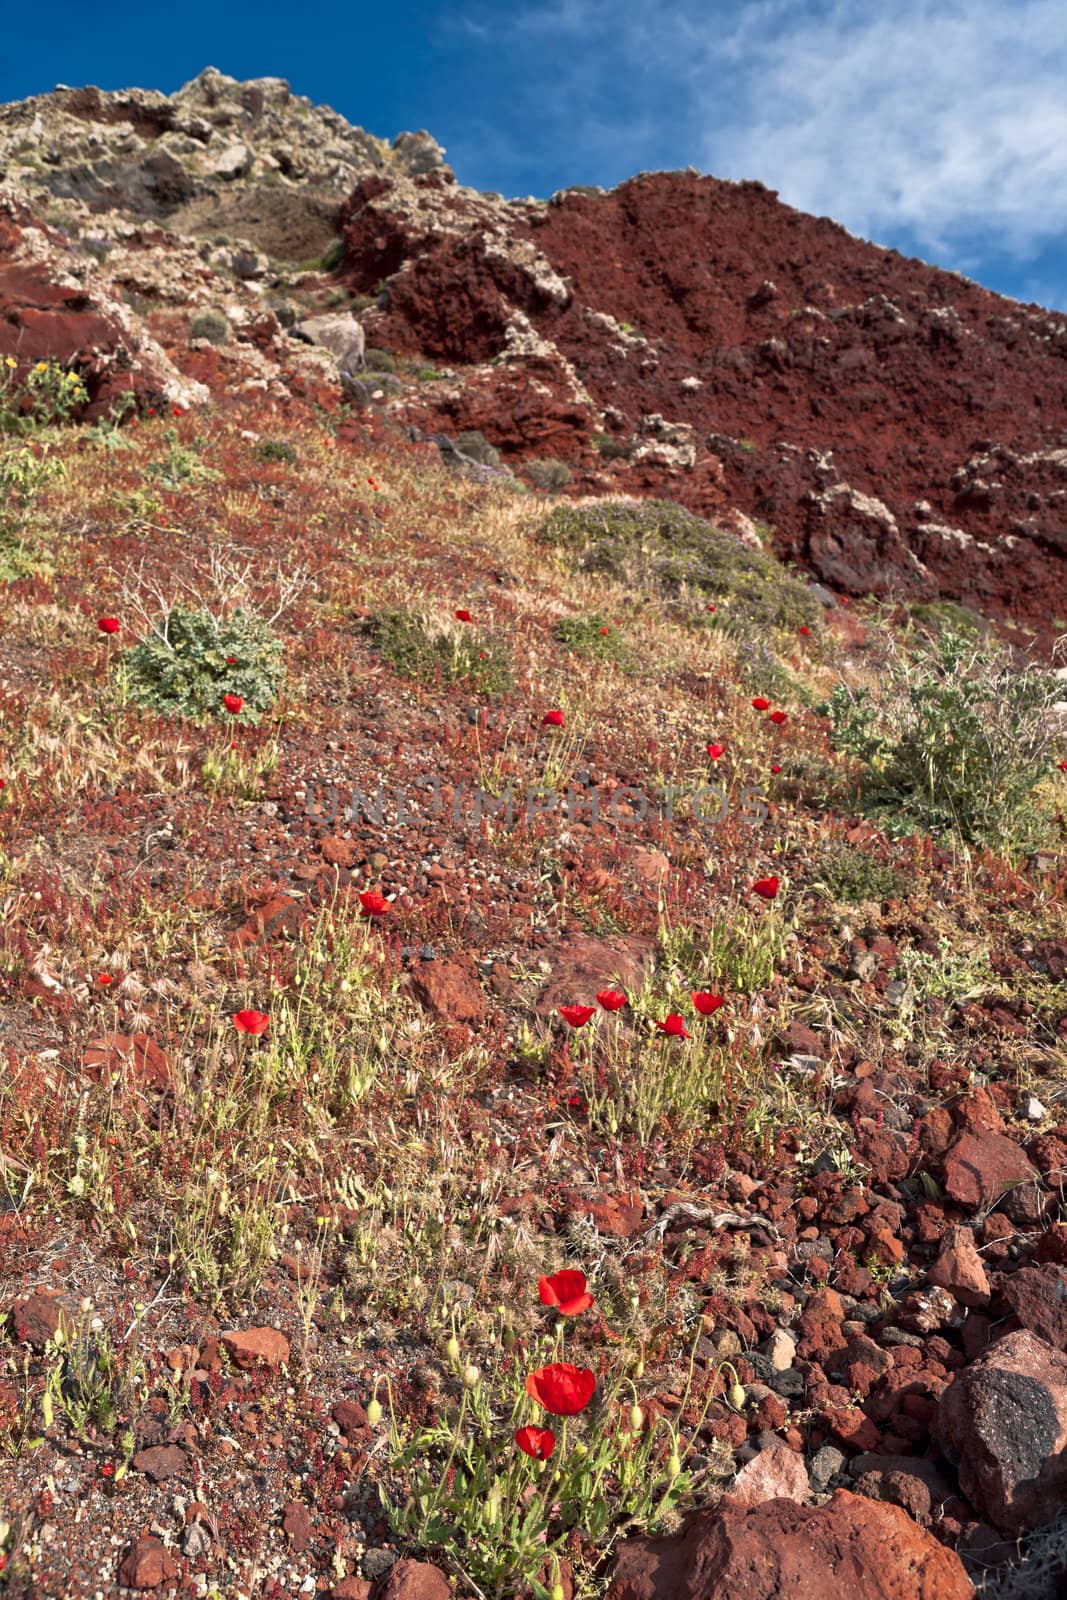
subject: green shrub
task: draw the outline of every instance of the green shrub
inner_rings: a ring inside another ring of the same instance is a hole
[[[555,458],[536,458],[524,463],[523,470],[537,489],[550,493],[556,493],[570,483],[573,475],[570,467],[565,463]]]
[[[151,462],[145,469],[145,479],[156,488],[169,492],[177,492],[191,484],[217,480],[221,475],[218,471],[205,465],[199,458],[198,445],[186,446],[179,443],[177,430],[172,427],[164,431],[163,440],[170,447],[164,460]]]
[[[365,622],[365,631],[379,653],[401,677],[448,683],[469,680],[480,692],[495,693],[509,691],[514,682],[511,665],[501,646],[494,639],[474,631],[469,624],[446,625],[435,619],[412,611],[390,610]]]
[[[612,662],[625,667],[632,667],[632,658],[617,628],[599,613],[560,619],[554,631],[554,639],[581,656]]]
[[[815,626],[821,619],[821,607],[802,582],[788,573],[770,553],[753,550],[674,502],[652,499],[632,503],[608,502],[585,506],[563,505],[552,511],[539,534],[543,542],[566,551],[581,570],[598,572],[670,595],[692,588],[716,603],[717,610],[708,625],[753,628]]]
[[[494,467],[500,465],[500,451],[491,444],[480,430],[472,429],[461,432],[456,436],[455,443],[458,449],[473,460],[485,465]]]
[[[906,879],[891,863],[881,860],[868,851],[849,845],[844,839],[836,839],[827,843],[819,853],[817,868],[818,877],[835,901],[856,904],[866,901],[881,901],[900,897],[907,889]]]
[[[274,700],[284,676],[283,646],[266,620],[239,609],[221,618],[205,608],[193,610],[174,608],[155,619],[148,635],[121,657],[127,691],[135,703],[159,712],[199,720],[227,716],[222,699],[228,692],[243,698],[240,720],[254,724]]]
[[[321,272],[332,272],[340,266],[344,258],[345,252],[344,241],[339,238],[332,241],[320,258],[319,265]]]
[[[232,332],[231,326],[225,315],[218,310],[206,309],[196,314],[190,321],[189,330],[189,339],[205,339],[214,344],[224,344],[230,339]]]
[[[914,622],[926,631],[938,635],[948,631],[972,640],[989,634],[990,624],[977,613],[951,600],[940,600],[932,603],[913,604],[909,608],[909,613]]]
[[[290,465],[296,465],[298,459],[296,450],[290,441],[269,439],[258,442],[254,455],[263,462],[280,461]]]
[[[1018,856],[1048,841],[1052,820],[1050,803],[1037,790],[1050,771],[1055,738],[1048,712],[1063,688],[1050,674],[1016,666],[1000,647],[981,645],[950,631],[916,648],[904,650],[888,638],[877,685],[856,690],[839,682],[825,710],[831,719],[833,744],[861,766],[864,801],[887,828],[899,833],[919,827]]]
[[[761,694],[776,702],[804,706],[812,706],[815,697],[804,682],[765,644],[744,640],[737,646],[735,660],[741,685],[748,694]]]
[[[593,446],[604,459],[628,459],[632,452],[633,447],[632,443],[615,439],[609,434],[599,433],[592,435],[591,441]]]
[[[397,364],[396,357],[392,352],[375,348],[368,348],[365,352],[365,359],[364,363],[366,370],[375,372],[392,373],[396,371]]]
[[[49,563],[37,551],[30,533],[29,519],[34,499],[40,488],[50,480],[66,477],[66,468],[60,459],[49,458],[47,443],[36,456],[29,446],[7,447],[0,454],[0,582],[9,582],[37,574],[46,574],[52,570]]]

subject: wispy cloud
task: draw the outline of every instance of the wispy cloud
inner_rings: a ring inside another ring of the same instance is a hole
[[[523,111],[534,108],[518,160],[529,171],[560,166],[560,148],[585,151],[602,163],[602,175],[584,180],[611,183],[640,168],[695,165],[718,176],[758,178],[796,208],[835,218],[855,233],[889,244],[906,236],[918,251],[951,264],[984,259],[984,247],[1025,264],[1067,228],[1067,4],[1056,0],[908,0],[736,0],[650,0],[640,8],[620,7],[612,0],[534,0],[498,20],[493,53],[516,72]]]

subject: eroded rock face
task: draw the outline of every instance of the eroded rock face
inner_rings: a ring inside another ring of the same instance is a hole
[[[50,230],[41,225],[20,196],[11,187],[0,187],[0,360],[15,359],[20,378],[38,361],[53,359],[81,376],[90,398],[82,416],[92,419],[106,412],[124,391],[159,396],[183,408],[209,399],[208,389],[184,376],[130,310],[109,290],[90,259],[72,256]]]
[[[736,1600],[833,1600],[973,1600],[974,1590],[958,1557],[917,1526],[902,1509],[838,1490],[825,1506],[808,1508],[782,1498],[745,1508],[727,1506],[695,1516],[680,1535],[660,1539],[634,1538],[621,1545],[607,1592],[608,1600],[707,1600],[720,1595]]]
[[[689,173],[644,174],[609,192],[563,191],[548,202],[491,200],[433,173],[414,181],[375,175],[357,186],[341,213],[346,252],[342,275],[361,293],[387,282],[374,336],[378,342],[478,366],[462,385],[445,385],[399,409],[426,430],[477,425],[508,457],[537,454],[537,411],[567,402],[586,408],[551,450],[573,467],[575,491],[618,489],[665,495],[706,516],[736,508],[775,527],[777,547],[838,589],[926,600],[947,594],[983,612],[1000,610],[1042,627],[1047,603],[1067,578],[1067,472],[1061,435],[1067,424],[1067,319],[1005,300],[962,278],[855,239],[835,223],[793,211],[759,183],[730,183]],[[516,425],[510,365],[519,318],[541,391]],[[673,446],[647,438],[651,416],[669,428]],[[611,439],[610,459],[590,442],[602,430]]]

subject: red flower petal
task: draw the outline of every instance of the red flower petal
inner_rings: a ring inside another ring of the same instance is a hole
[[[656,1028],[672,1037],[681,1037],[690,1038],[691,1036],[684,1026],[684,1018],[679,1014],[669,1014],[665,1020],[655,1022]]]
[[[97,625],[99,630],[104,633],[110,635],[117,633],[120,629],[121,624],[118,618],[108,616],[99,618]]]
[[[710,992],[694,992],[691,997],[694,1007],[701,1015],[710,1016],[724,1004],[724,997]]]
[[[242,697],[231,693],[226,693],[223,698],[223,705],[228,712],[235,715],[240,712],[243,706],[244,702]]]
[[[388,913],[391,909],[390,902],[377,891],[366,891],[359,894],[361,907],[364,913],[371,916],[378,916]]]
[[[560,1362],[548,1365],[528,1375],[526,1381],[526,1389],[529,1395],[554,1416],[574,1416],[584,1410],[592,1398],[596,1385],[595,1374],[589,1369],[580,1369],[571,1363]]]
[[[628,1003],[626,994],[620,991],[606,990],[597,993],[596,998],[599,1005],[609,1012],[616,1012]]]
[[[753,708],[759,711],[765,711],[770,709],[770,701],[763,696],[757,696],[750,701]]]
[[[565,1316],[576,1315],[589,1308],[593,1303],[594,1297],[587,1291],[585,1274],[578,1270],[566,1269],[549,1276],[542,1276],[539,1280],[539,1296],[542,1304],[555,1307]]]
[[[772,723],[778,726],[782,725],[789,719],[786,712],[779,710],[771,712],[769,719]]]
[[[706,749],[709,756],[712,760],[718,760],[725,752],[725,745],[716,743],[707,745]]]
[[[455,616],[457,620],[465,623],[469,623],[473,620],[470,611],[466,609],[460,608],[455,610]]]
[[[550,726],[563,727],[565,724],[564,714],[562,710],[551,710],[544,714],[542,721],[542,726]]]
[[[579,1004],[559,1006],[559,1013],[571,1027],[576,1028],[584,1026],[594,1014],[595,1007]]]
[[[526,1426],[518,1429],[514,1436],[516,1445],[525,1453],[534,1459],[542,1461],[547,1460],[554,1451],[556,1440],[554,1433],[549,1429],[541,1429],[534,1426]]]
[[[772,900],[777,896],[779,888],[779,879],[773,874],[756,882],[752,887],[752,892],[767,900]]]
[[[260,1035],[265,1032],[269,1024],[269,1016],[264,1013],[252,1009],[239,1011],[231,1017],[238,1031],[252,1035]]]

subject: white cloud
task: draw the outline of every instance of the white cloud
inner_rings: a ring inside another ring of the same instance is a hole
[[[921,0],[904,0],[890,11],[835,1],[813,13],[799,4],[746,7],[721,49],[710,43],[705,64],[713,69],[718,54],[734,63],[742,102],[726,124],[707,129],[700,163],[718,174],[758,177],[798,209],[833,216],[866,237],[902,227],[940,253],[948,252],[951,239],[983,230],[991,244],[1024,256],[1064,228],[1067,210],[1067,9],[1060,0],[972,0],[949,11]],[[689,76],[695,99],[711,113],[712,105]]]
[[[760,179],[795,208],[837,219],[852,232],[877,240],[908,235],[923,252],[950,262],[988,249],[1026,261],[1067,228],[1067,9],[1064,0],[934,0],[760,0],[649,0],[640,8],[619,7],[614,0],[536,0],[512,13],[498,40],[519,70],[523,102],[542,111],[529,132],[527,166],[559,161],[558,136],[617,172],[695,164],[716,176]]]

